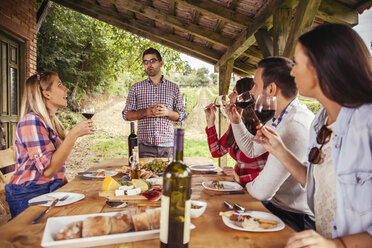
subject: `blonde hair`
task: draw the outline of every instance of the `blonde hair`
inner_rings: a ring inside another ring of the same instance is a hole
[[[21,107],[20,120],[27,114],[32,112],[36,114],[45,121],[47,125],[51,127],[57,134],[58,138],[63,141],[66,135],[65,130],[62,124],[56,116],[50,116],[49,112],[45,103],[45,98],[43,97],[42,90],[49,90],[53,82],[53,77],[59,75],[54,72],[40,72],[33,75],[27,79],[21,103]]]

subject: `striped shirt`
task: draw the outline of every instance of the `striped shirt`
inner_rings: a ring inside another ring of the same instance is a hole
[[[135,83],[131,88],[127,96],[126,105],[122,113],[123,119],[127,120],[126,115],[128,111],[138,111],[147,109],[150,105],[159,104],[163,104],[166,108],[179,113],[179,117],[178,121],[183,121],[185,117],[185,110],[180,91],[178,86],[162,77],[161,81],[156,85],[148,78],[142,81]],[[138,120],[138,127],[137,134],[139,143],[144,143],[157,146],[163,144],[168,144],[169,146],[173,146],[173,123],[168,117],[145,117]]]
[[[27,186],[32,184],[36,184],[40,185],[58,179],[63,180],[65,175],[65,164],[52,178],[44,177],[43,172],[50,164],[52,156],[61,143],[58,139],[55,131],[50,127],[37,115],[33,113],[29,113],[22,118],[22,119],[19,123],[15,134],[16,138],[15,143],[17,150],[17,155],[16,170],[9,183],[23,186]]]
[[[229,128],[223,136],[219,140],[218,138],[215,126],[206,129],[206,133],[207,135],[209,148],[213,158],[217,158],[221,157],[227,153],[229,153],[232,158],[237,161],[237,162],[234,168],[235,172],[239,175],[240,180],[240,184],[244,187],[246,183],[253,181],[258,175],[263,168],[267,160],[268,152],[255,158],[250,158],[245,155],[239,148],[235,142],[230,148],[226,144],[226,140],[228,135],[231,131],[231,124]]]

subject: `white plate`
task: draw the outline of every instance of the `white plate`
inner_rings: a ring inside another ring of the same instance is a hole
[[[205,188],[209,190],[217,191],[221,192],[228,191],[238,191],[243,190],[243,187],[239,184],[235,182],[221,181],[218,182],[221,184],[223,184],[224,188],[220,189],[217,189],[213,186],[212,181],[207,181],[209,182],[203,182],[202,185]]]
[[[68,197],[66,200],[57,202],[56,206],[62,206],[70,204],[78,201],[86,197],[84,194],[67,192],[52,192],[46,194],[35,197],[29,200],[29,204],[34,202],[45,201],[49,201],[49,202],[45,204],[41,204],[38,206],[49,206],[52,202],[54,197],[55,198],[59,198],[59,199],[66,195],[68,195]]]
[[[210,165],[192,165],[188,167],[193,171],[207,172],[210,171],[216,171],[217,168],[213,165],[212,164]]]
[[[280,219],[276,216],[270,213],[257,211],[250,211],[244,214],[245,215],[249,215],[255,218],[257,218],[271,220],[278,222],[278,223],[275,228],[269,229],[258,228],[252,229],[246,229],[244,228],[236,222],[235,221],[231,221],[228,217],[222,215],[222,219],[225,225],[233,229],[242,231],[257,232],[271,232],[278,231],[282,230],[285,226],[281,219]],[[234,211],[227,211],[227,213],[237,213]]]
[[[117,212],[112,212],[110,213],[105,213],[82,215],[70,216],[56,217],[48,218],[44,231],[41,244],[42,247],[70,247],[68,248],[77,247],[87,247],[98,246],[121,243],[128,242],[132,242],[144,240],[155,239],[159,238],[160,229],[146,231],[134,232],[134,231],[125,233],[115,234],[85,238],[81,238],[66,240],[55,241],[55,236],[58,231],[63,227],[73,222],[81,221],[88,217],[93,216],[111,216],[117,214]],[[196,227],[192,224],[190,224],[190,229],[194,229]]]
[[[94,173],[90,174],[85,174],[81,175],[81,176],[89,178],[99,178],[104,179],[107,175],[112,176],[114,176],[118,174],[118,172],[116,171],[111,171],[101,170],[106,174],[103,176],[98,176]],[[98,169],[97,172],[100,172]]]

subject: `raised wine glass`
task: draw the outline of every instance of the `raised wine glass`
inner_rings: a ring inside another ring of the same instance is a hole
[[[84,101],[81,107],[81,112],[84,117],[88,119],[90,119],[94,116],[95,112],[95,108],[93,103],[91,101],[87,100],[88,101]],[[95,132],[97,131],[93,126],[91,130],[91,131]]]
[[[229,103],[229,99],[228,95],[220,95],[216,97],[213,103],[213,107],[215,107],[219,109],[222,114],[226,117],[227,117],[227,115],[224,108]],[[203,106],[204,110],[207,110],[207,106]]]
[[[249,106],[254,104],[254,100],[249,91],[245,91],[237,96],[235,104],[236,106],[241,108],[243,109]]]
[[[84,117],[88,119],[90,119],[94,116],[95,112],[95,108],[92,102],[88,100],[86,101],[84,101],[81,107],[81,112]]]
[[[277,107],[277,101],[275,96],[272,96],[268,95],[264,92],[258,96],[255,106],[255,113],[258,118],[260,121],[261,126],[265,125],[266,122],[272,119],[275,115],[275,114]]]

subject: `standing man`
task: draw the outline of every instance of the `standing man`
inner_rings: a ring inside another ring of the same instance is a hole
[[[293,64],[292,60],[282,57],[269,57],[262,60],[258,63],[258,68],[254,76],[254,85],[250,92],[253,97],[257,100],[258,95],[265,91],[267,95],[276,96],[277,100],[277,110],[273,119],[268,121],[265,125],[274,128],[278,133],[290,151],[294,154],[302,161],[306,160],[308,141],[309,143],[309,129],[314,116],[312,112],[303,104],[301,104],[297,98],[298,90],[295,84],[294,79],[290,74]],[[268,209],[296,231],[301,231],[307,229],[314,229],[314,216],[307,203],[306,193],[280,162],[270,153],[263,169],[260,173],[253,181],[246,184],[246,188],[250,195],[257,199],[262,201],[266,208]],[[241,116],[233,105],[229,105],[227,113],[231,122],[235,140],[243,153],[249,157],[257,157],[267,152],[262,145],[254,141],[254,136],[248,132],[241,120]]]
[[[142,58],[145,71],[149,77],[142,81],[135,83],[131,88],[127,97],[126,105],[122,113],[124,120],[131,121],[138,120],[138,128],[137,132],[139,144],[139,157],[169,157],[173,155],[173,121],[182,121],[185,117],[185,110],[179,88],[177,85],[165,79],[161,72],[161,68],[163,64],[162,58],[158,50],[149,47],[143,54]]]

